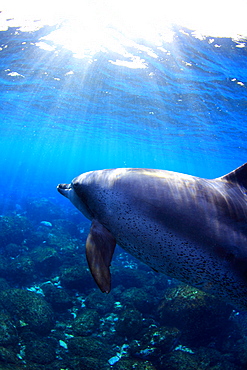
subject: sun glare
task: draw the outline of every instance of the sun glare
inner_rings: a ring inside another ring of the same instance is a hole
[[[170,1],[153,0],[144,2],[139,0],[109,0],[103,1],[99,0],[91,1],[87,0],[63,2],[55,0],[45,0],[41,2],[24,0],[17,2],[13,0],[5,0],[0,7],[0,30],[5,30],[9,27],[18,27],[20,31],[35,31],[46,25],[57,26],[55,30],[40,39],[36,46],[49,50],[53,50],[59,45],[73,52],[74,56],[80,58],[92,58],[99,52],[112,52],[120,56],[115,60],[110,60],[111,63],[124,65],[131,68],[145,68],[145,62],[136,54],[130,54],[129,48],[143,51],[155,58],[155,52],[150,48],[143,45],[154,45],[161,48],[164,42],[173,42],[173,36],[172,25],[182,26],[194,31],[195,36],[201,38],[206,36],[219,37],[228,37],[239,39],[247,36],[247,25],[245,18],[247,7],[246,1],[240,0],[235,0],[234,4],[229,2],[221,1],[178,0]]]

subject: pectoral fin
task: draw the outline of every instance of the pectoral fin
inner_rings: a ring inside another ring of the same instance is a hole
[[[103,292],[109,293],[111,288],[111,280],[110,269],[109,269],[116,244],[116,240],[108,230],[96,220],[93,220],[88,237],[86,243],[86,255],[89,267],[92,275],[98,286],[101,290]]]

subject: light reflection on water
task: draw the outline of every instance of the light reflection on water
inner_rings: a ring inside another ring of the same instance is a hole
[[[20,31],[25,32],[37,31],[45,26],[56,26],[52,31],[36,42],[36,46],[46,50],[55,51],[59,45],[71,51],[75,57],[93,59],[98,52],[117,54],[116,60],[110,60],[114,64],[131,68],[146,68],[145,61],[138,55],[140,51],[145,53],[153,58],[158,58],[157,53],[147,45],[154,45],[158,49],[164,51],[163,44],[173,42],[176,35],[173,30],[173,24],[193,30],[194,37],[202,39],[208,36],[215,37],[228,37],[239,40],[247,35],[247,27],[244,16],[247,9],[247,4],[241,0],[237,0],[233,3],[217,2],[210,0],[204,3],[192,0],[185,1],[161,2],[157,0],[151,2],[135,1],[117,1],[109,0],[104,2],[98,1],[91,2],[86,0],[79,2],[73,1],[68,4],[57,1],[49,2],[45,1],[39,4],[25,0],[18,4],[6,0],[1,4],[0,25],[0,30],[6,30],[10,27],[18,27]],[[243,47],[244,43],[239,42],[237,47]]]

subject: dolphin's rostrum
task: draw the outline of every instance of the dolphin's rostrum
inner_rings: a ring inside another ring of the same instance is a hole
[[[102,292],[109,292],[111,287],[110,266],[116,243],[133,255],[154,269],[215,295],[241,309],[247,309],[247,164],[243,165],[225,176],[210,180],[169,171],[149,169],[122,168],[87,172],[77,177],[69,184],[58,184],[58,191],[69,199],[92,223],[86,244],[86,254],[91,273]]]

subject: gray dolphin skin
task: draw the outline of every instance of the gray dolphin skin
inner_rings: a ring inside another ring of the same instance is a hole
[[[137,258],[155,270],[214,295],[240,309],[247,309],[247,163],[224,176],[211,180],[169,171],[150,169],[126,168],[110,169],[87,172],[77,177],[69,184],[60,184],[57,188],[59,192],[70,200],[92,223],[86,243],[86,256],[92,275],[102,292],[109,292],[111,288],[110,266],[116,243]]]

